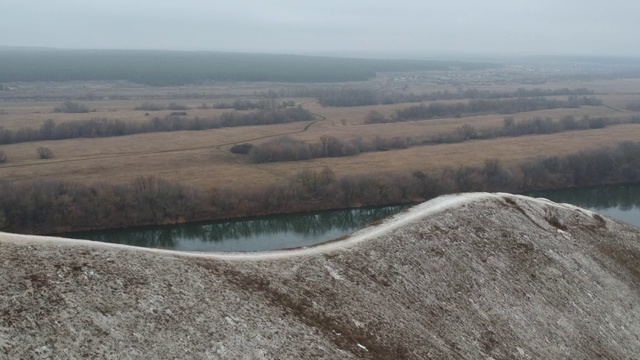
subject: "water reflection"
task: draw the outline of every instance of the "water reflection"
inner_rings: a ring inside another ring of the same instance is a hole
[[[152,247],[194,251],[260,251],[272,249],[287,248],[310,245],[339,237],[357,230],[372,222],[392,215],[402,210],[403,206],[393,206],[389,207],[329,211],[316,213],[276,216],[247,220],[238,220],[221,222],[201,223],[156,227],[124,229],[76,233],[64,235],[69,237],[147,247]]]
[[[549,191],[541,191],[529,193],[529,196],[546,198],[555,202],[572,204],[584,208],[590,209],[611,217],[627,222],[636,226],[640,227],[640,184],[634,185],[621,185],[559,190]]]
[[[629,210],[640,207],[640,185],[621,185],[617,186],[606,186],[586,188],[558,190],[552,191],[533,192],[529,195],[536,197],[544,197],[556,202],[568,203],[585,208],[600,209],[618,208],[622,210]]]

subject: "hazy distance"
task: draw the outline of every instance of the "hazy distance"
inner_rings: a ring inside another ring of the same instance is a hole
[[[425,57],[443,55],[569,55],[640,56],[638,43],[640,4],[637,0],[614,0],[606,2],[591,0],[539,0],[535,1],[473,0],[428,1],[420,0],[373,1],[369,0],[275,0],[267,2],[261,0],[223,1],[195,0],[172,1],[158,0],[96,0],[90,1],[68,0],[7,0],[0,3],[0,46],[52,47],[59,48],[205,50],[363,56],[368,57]]]

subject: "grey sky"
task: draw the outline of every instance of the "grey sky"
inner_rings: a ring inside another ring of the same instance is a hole
[[[214,50],[302,53],[306,52],[383,51],[419,53],[455,53],[622,55],[640,56],[640,20],[640,0],[535,0],[444,0],[440,1],[416,0],[375,1],[367,0],[247,0],[225,1],[186,0],[174,1],[154,0],[3,0],[0,4],[0,46],[37,46],[71,48]]]

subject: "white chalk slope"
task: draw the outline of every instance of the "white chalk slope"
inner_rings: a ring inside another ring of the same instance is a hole
[[[573,206],[506,194],[475,193],[443,197],[421,204],[376,226],[363,229],[347,239],[304,249],[245,254],[184,253],[59,238],[0,234],[0,358],[107,356],[118,358],[292,358],[308,357],[331,358],[632,358],[640,352],[640,230]]]

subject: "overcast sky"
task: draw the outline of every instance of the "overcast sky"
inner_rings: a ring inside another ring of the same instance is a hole
[[[444,53],[609,55],[640,56],[640,0],[443,0],[243,0],[227,1],[205,0],[1,0],[0,5],[0,46],[25,46],[78,48],[210,50],[294,53],[382,51],[400,53],[439,54]]]

